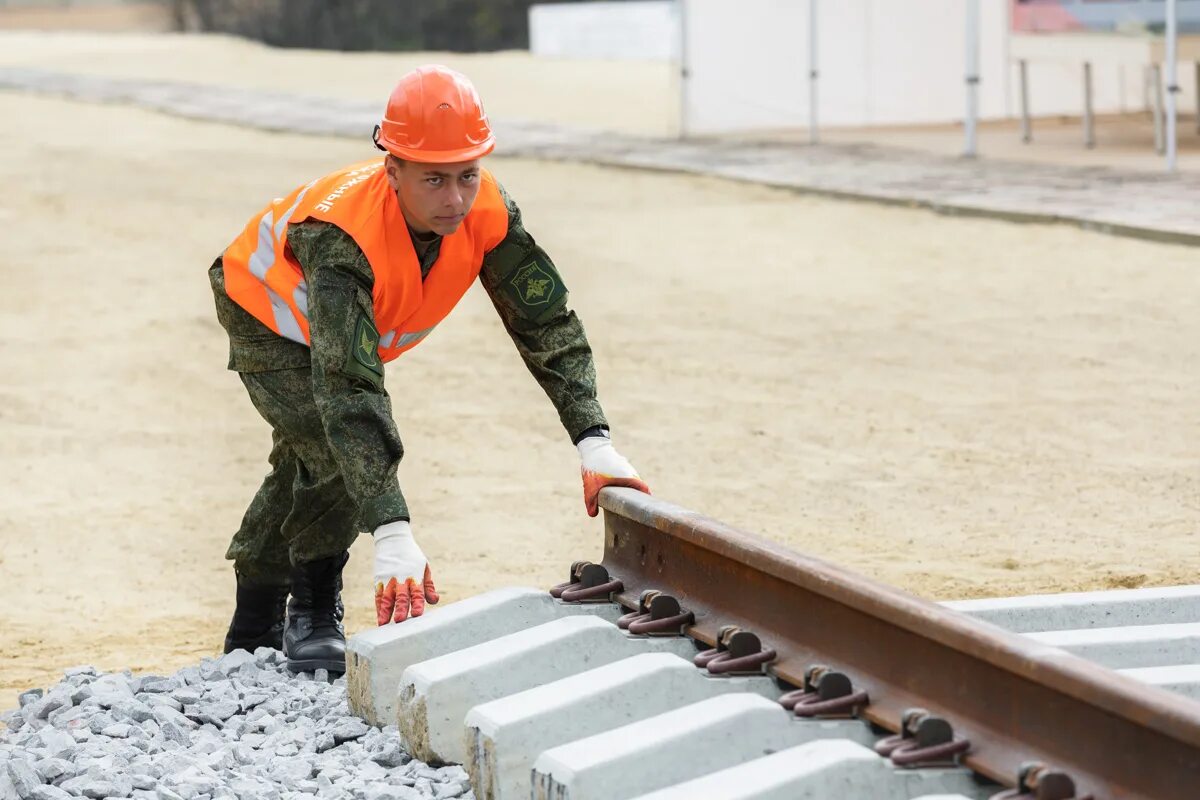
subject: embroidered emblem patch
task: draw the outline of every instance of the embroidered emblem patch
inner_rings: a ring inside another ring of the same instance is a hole
[[[548,304],[555,296],[559,287],[554,275],[543,269],[535,260],[518,269],[509,282],[515,296],[523,305],[531,307]]]
[[[378,349],[380,336],[371,320],[364,314],[359,316],[351,347],[351,367],[355,364],[359,365],[374,376],[383,376],[383,366],[378,353]]]

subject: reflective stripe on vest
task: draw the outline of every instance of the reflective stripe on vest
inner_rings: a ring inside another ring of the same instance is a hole
[[[313,219],[331,222],[349,234],[366,256],[375,279],[372,299],[377,329],[386,332],[380,339],[379,356],[388,362],[424,339],[459,301],[479,273],[484,255],[503,240],[508,231],[508,212],[492,175],[481,169],[479,191],[471,210],[454,234],[443,237],[437,260],[424,279],[398,200],[388,184],[382,158],[352,166],[305,184],[285,198],[278,198],[255,216],[225,252],[226,291],[232,299],[279,335],[307,345],[309,338],[307,287],[298,263],[287,247],[287,224]]]
[[[431,327],[426,329],[412,333],[402,334],[396,343],[397,347],[401,347],[418,342],[424,338],[435,329]],[[380,348],[386,348],[391,347],[393,341],[396,337],[398,331],[392,330],[383,335],[380,340]]]
[[[304,330],[290,307],[274,289],[267,284],[267,273],[276,261],[277,244],[290,217],[316,180],[301,189],[292,205],[277,223],[273,217],[273,207],[268,207],[257,227],[257,239],[255,248],[248,261],[248,267],[251,273],[262,282],[270,301],[276,332],[292,341],[308,344],[304,331],[307,327],[307,288],[303,278],[293,292],[293,302],[300,312],[304,320]]]

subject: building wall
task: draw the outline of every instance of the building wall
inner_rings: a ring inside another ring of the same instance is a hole
[[[593,3],[533,7],[530,37],[541,44],[534,54],[596,58],[671,58],[667,43],[681,41],[687,70],[681,85],[685,131],[694,134],[806,127],[809,121],[809,0],[684,0],[680,3]],[[823,127],[948,123],[962,120],[965,114],[966,3],[962,0],[818,0],[818,120]],[[983,120],[1016,116],[1020,109],[1017,57],[1029,58],[1030,110],[1034,116],[1082,114],[1083,59],[1093,61],[1093,109],[1098,113],[1145,109],[1145,68],[1150,58],[1147,38],[1113,34],[1062,34],[1066,39],[1012,33],[1010,0],[981,0],[979,109]],[[1180,110],[1187,115],[1195,111],[1195,68],[1191,62],[1180,64]]]
[[[1165,25],[1166,3],[1161,0],[1014,0],[1012,11],[1012,27],[1014,31],[1031,32],[1055,32],[1084,30],[1111,31],[1160,30]],[[1177,21],[1181,32],[1200,32],[1200,0],[1177,0]]]
[[[677,59],[679,41],[676,4],[673,0],[638,0],[631,2],[600,2],[561,4],[538,4],[529,8],[530,50],[536,56],[594,59],[669,61]]]

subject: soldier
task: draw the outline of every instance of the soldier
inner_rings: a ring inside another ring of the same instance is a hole
[[[251,502],[225,556],[234,562],[238,597],[224,648],[282,647],[292,671],[345,671],[341,571],[359,531],[373,532],[377,623],[401,622],[439,600],[428,561],[413,537],[409,511],[395,476],[403,451],[383,381],[384,365],[425,339],[479,277],[529,370],[547,394],[581,457],[585,507],[595,517],[599,489],[614,484],[649,491],[629,462],[614,449],[596,392],[592,353],[579,318],[567,307],[567,290],[555,265],[524,228],[519,208],[479,161],[494,149],[494,138],[475,88],[463,75],[441,66],[425,66],[402,76],[372,137],[386,156],[351,166],[303,185],[257,214],[209,270],[219,320],[230,337],[230,369],[237,371],[255,407],[272,428],[271,470]]]

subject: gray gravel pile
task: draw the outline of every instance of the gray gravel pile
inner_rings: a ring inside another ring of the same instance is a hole
[[[466,773],[458,766],[434,768],[413,759],[402,749],[396,727],[376,728],[349,714],[343,677],[330,683],[324,670],[292,676],[280,652],[261,647],[253,655],[240,650],[166,676],[133,677],[128,673],[99,674],[92,666],[67,670],[62,681],[45,692],[36,689],[20,696],[20,707],[0,716],[0,779],[0,800],[57,800],[70,797],[181,800],[328,798],[336,800],[415,800],[474,799]]]

